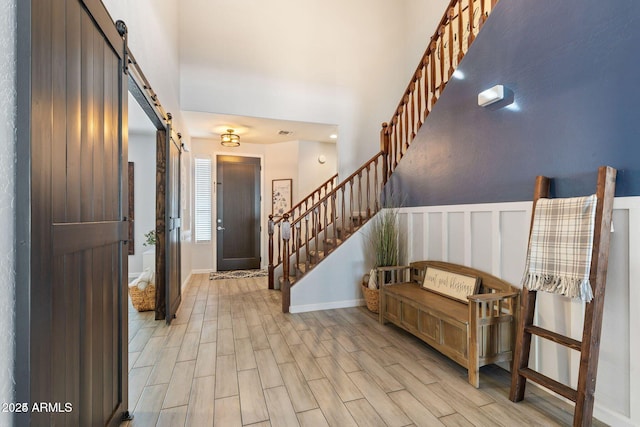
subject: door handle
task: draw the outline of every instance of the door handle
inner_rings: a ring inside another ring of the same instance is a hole
[[[217,226],[217,230],[220,231],[225,230],[225,228],[221,226]]]

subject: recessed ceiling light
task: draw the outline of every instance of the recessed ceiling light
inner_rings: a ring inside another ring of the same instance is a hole
[[[336,134],[331,134],[330,137],[332,139],[337,139],[338,135]]]

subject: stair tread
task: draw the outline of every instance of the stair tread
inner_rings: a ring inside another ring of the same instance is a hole
[[[307,251],[307,255],[309,258],[308,262],[295,264],[293,269],[294,273],[289,276],[290,285],[292,285],[331,253],[355,232],[362,226],[354,223],[349,223],[344,228],[341,226],[336,226],[336,234],[341,237],[327,237],[323,242],[325,246],[324,249],[312,249]],[[283,276],[280,276],[278,280],[282,286],[283,281]],[[361,216],[363,223],[367,221],[367,216]],[[357,220],[359,217],[351,217]]]
[[[294,275],[290,275],[289,278],[290,285],[292,285],[297,281],[297,277]],[[284,277],[283,276],[279,276],[278,281],[280,285],[282,285],[284,281]]]
[[[339,238],[327,238],[325,242],[333,246],[334,245],[338,246],[343,243],[343,240]]]
[[[298,271],[300,271],[303,275],[306,274],[307,270],[307,267],[305,263],[298,263],[296,267]],[[315,264],[313,263],[309,263],[309,270],[315,266]]]

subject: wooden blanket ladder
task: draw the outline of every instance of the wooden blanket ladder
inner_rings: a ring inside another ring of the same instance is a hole
[[[553,391],[575,403],[573,426],[591,426],[593,410],[600,341],[608,260],[613,201],[615,189],[616,169],[604,166],[599,168],[597,186],[597,202],[590,279],[593,292],[593,300],[586,304],[582,342],[552,331],[544,329],[533,324],[537,292],[522,288],[521,313],[516,333],[516,343],[513,361],[510,399],[515,402],[521,401],[524,397],[526,381],[527,379]],[[568,386],[552,379],[528,367],[532,334],[580,352],[580,360],[577,389]],[[539,198],[549,197],[549,178],[538,175],[535,186],[531,225],[533,226],[535,207]]]

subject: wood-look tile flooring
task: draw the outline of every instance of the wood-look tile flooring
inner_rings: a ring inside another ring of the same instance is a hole
[[[390,325],[383,326],[363,307],[285,315],[281,313],[280,292],[267,290],[266,278],[256,278],[210,281],[207,275],[194,275],[186,288],[178,315],[170,327],[153,320],[153,312],[139,313],[131,308],[129,324],[129,407],[135,418],[122,426],[328,426],[550,426],[571,425],[573,408],[529,385],[525,401],[515,404],[508,400],[509,374],[496,366],[481,368],[481,389],[475,389],[467,383],[465,370],[413,337]]]

